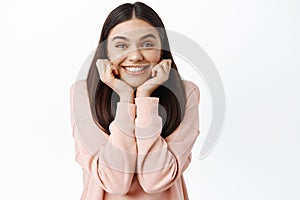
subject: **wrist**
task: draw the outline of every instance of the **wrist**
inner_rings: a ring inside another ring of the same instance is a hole
[[[136,93],[136,97],[150,97],[150,93],[145,91],[137,90]]]
[[[128,94],[120,95],[120,102],[122,102],[134,104],[134,94],[132,93],[133,94]]]

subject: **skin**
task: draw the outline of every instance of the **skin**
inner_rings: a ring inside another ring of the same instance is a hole
[[[99,73],[101,81],[106,84],[119,94],[121,102],[125,102],[134,103],[134,91],[136,88],[136,97],[149,97],[154,90],[168,79],[171,66],[171,59],[161,60],[161,43],[159,35],[157,31],[153,26],[146,22],[136,18],[134,18],[119,24],[112,29],[108,37],[107,46],[107,54],[109,59],[98,59],[96,63]],[[143,74],[137,75],[133,75],[126,73],[125,66],[148,66]]]

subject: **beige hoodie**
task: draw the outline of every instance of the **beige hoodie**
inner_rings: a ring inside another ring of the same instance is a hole
[[[132,200],[185,200],[189,199],[183,175],[183,173],[190,163],[192,155],[191,150],[199,134],[199,109],[200,91],[196,84],[190,81],[184,80],[187,99],[186,112],[183,120],[174,132],[164,139],[160,135],[163,126],[162,119],[158,114],[159,98],[153,97],[141,97],[135,98],[135,104],[118,102],[115,119],[111,123],[109,127],[110,135],[105,134],[95,123],[91,113],[87,91],[86,80],[79,80],[72,85],[70,91],[70,105],[72,132],[75,143],[75,151],[76,161],[82,167],[83,173],[83,188],[81,200]]]

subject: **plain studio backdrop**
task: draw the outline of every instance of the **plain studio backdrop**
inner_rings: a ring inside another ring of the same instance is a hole
[[[221,138],[209,156],[202,160],[197,159],[210,122],[211,106],[207,89],[199,77],[195,76],[189,65],[175,56],[179,70],[185,78],[197,82],[201,91],[201,132],[193,150],[193,160],[184,174],[190,198],[208,200],[296,200],[300,199],[300,163],[299,159],[300,147],[300,71],[299,48],[300,2],[295,0],[251,0],[239,1],[235,0],[223,1],[219,0],[201,1],[149,1],[143,1],[156,10],[164,22],[167,29],[178,32],[193,40],[202,47],[215,64],[224,85],[226,98],[226,118]],[[72,200],[79,199],[82,191],[82,172],[80,167],[75,161],[74,144],[70,122],[69,101],[70,86],[75,81],[84,61],[97,45],[104,20],[111,10],[126,1],[42,1],[32,0],[24,1],[1,1],[1,48],[1,71],[0,75],[1,103],[1,130],[0,151],[1,164],[0,177],[0,199],[15,199],[45,200],[61,199]]]

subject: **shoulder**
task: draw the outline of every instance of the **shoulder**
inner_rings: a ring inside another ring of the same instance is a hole
[[[200,91],[198,86],[194,82],[187,80],[183,80],[183,82],[186,92],[185,90],[187,98],[191,96],[189,95],[193,95],[191,94],[195,95],[195,96],[199,101],[200,95]]]
[[[71,85],[70,90],[71,114],[72,112],[73,121],[76,122],[82,121],[88,119],[92,119],[92,113],[91,115],[90,105],[87,88],[86,81],[84,80],[79,80],[77,81]]]
[[[73,130],[73,135],[76,141],[86,149],[89,154],[95,156],[99,149],[106,141],[107,135],[98,127],[93,118],[90,106],[89,98],[88,96],[86,80],[78,80],[71,85],[70,90],[70,98],[71,102],[70,107],[71,115],[71,119]]]
[[[76,91],[84,92],[88,90],[87,89],[86,79],[82,80],[79,80],[73,83],[70,88],[70,92],[73,93]]]

